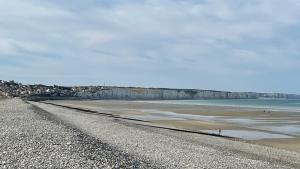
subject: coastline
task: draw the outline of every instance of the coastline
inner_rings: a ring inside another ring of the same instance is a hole
[[[71,101],[65,100],[63,101],[46,101],[48,102],[68,106],[81,108],[101,112],[108,112],[121,117],[134,118],[148,121],[149,124],[153,125],[198,131],[202,131],[216,133],[220,128],[225,133],[235,134],[234,136],[242,135],[246,138],[244,141],[254,144],[276,147],[294,151],[299,151],[300,139],[297,133],[292,134],[283,132],[276,128],[282,125],[290,126],[290,122],[296,122],[296,125],[300,125],[300,117],[298,112],[272,112],[271,114],[260,109],[239,108],[233,107],[208,106],[196,105],[186,105],[168,104],[150,103],[135,101],[113,101],[109,100],[95,101]],[[170,118],[170,114],[172,117],[181,118],[180,120]],[[272,128],[265,128],[264,125],[268,125]],[[289,139],[283,140],[283,138],[292,137]],[[256,123],[257,118],[261,119]],[[288,143],[293,143],[291,147]],[[284,119],[284,121],[280,121],[280,119]]]
[[[132,101],[135,102],[149,103],[164,104],[169,104],[182,105],[201,106],[205,106],[229,108],[238,108],[254,110],[255,109],[259,111],[260,110],[283,112],[300,112],[300,108],[281,107],[264,106],[252,105],[254,106],[246,105],[233,105],[235,104],[228,105],[224,104],[220,104],[214,103],[216,104],[208,103],[196,103],[193,101],[198,101],[196,100],[154,100],[149,101],[147,100],[141,100],[137,101]],[[276,99],[240,99],[243,100],[278,100]],[[232,100],[234,101],[238,99],[224,99],[227,100]],[[191,101],[194,102],[195,103],[190,103],[187,101]],[[210,100],[204,100],[207,101],[212,101]],[[299,99],[294,99],[297,100]]]
[[[45,110],[67,122],[94,136],[101,140],[118,147],[122,150],[130,152],[139,156],[143,156],[154,161],[160,161],[160,164],[164,164],[166,168],[224,168],[224,166],[231,168],[286,168],[297,168],[299,165],[298,161],[300,154],[297,152],[257,145],[242,141],[235,141],[228,139],[206,135],[191,133],[181,132],[173,130],[167,130],[163,128],[150,127],[146,125],[141,125],[130,120],[117,119],[112,116],[101,115],[96,113],[112,113],[115,115],[119,115],[123,113],[130,114],[130,110],[133,110],[132,103],[122,101],[120,104],[132,107],[129,111],[120,110],[114,102],[105,101],[106,106],[97,107],[98,110],[91,114],[84,111],[71,109],[64,107],[41,103],[29,102]],[[82,109],[91,110],[93,106],[90,105]],[[67,105],[71,106],[69,102],[64,101]],[[107,110],[107,106],[110,106],[110,111]],[[96,105],[100,106],[97,100]],[[140,105],[134,105],[139,107]]]
[[[143,112],[133,112],[134,108],[154,105],[138,105],[123,101],[118,103],[105,101],[101,107],[98,102],[87,102],[98,107],[94,107],[88,104],[89,108],[79,109],[53,105],[40,102],[23,101],[19,99],[0,100],[1,117],[4,121],[0,128],[4,137],[0,138],[2,145],[0,148],[1,158],[0,165],[9,168],[22,168],[29,166],[35,166],[39,168],[93,168],[97,167],[104,168],[197,168],[247,168],[282,169],[299,168],[300,153],[272,147],[250,144],[242,140],[238,140],[224,137],[205,135],[200,133],[186,132],[159,127],[150,127],[147,122],[137,122],[124,118],[117,118],[124,114],[137,114]],[[72,103],[64,100],[64,104],[72,105]],[[122,106],[130,106],[128,110]],[[77,101],[73,106],[78,105]],[[88,109],[98,109],[94,111]],[[85,101],[84,105],[88,105]]]

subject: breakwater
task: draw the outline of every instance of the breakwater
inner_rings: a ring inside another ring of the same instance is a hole
[[[8,82],[0,80],[0,95],[4,97],[20,97],[30,99],[98,99],[112,99],[135,100],[175,100],[198,99],[252,99],[263,98],[286,99],[300,99],[300,95],[277,93],[267,93],[245,92],[238,92],[220,91],[210,90],[188,89],[180,89],[158,88],[125,87],[107,86],[77,86],[73,87],[57,86],[35,85],[25,85],[11,81]]]

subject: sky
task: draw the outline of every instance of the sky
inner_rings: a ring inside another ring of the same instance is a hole
[[[13,80],[27,84],[34,84],[41,83],[49,85],[107,85],[153,87],[186,88],[206,89],[234,91],[279,92],[300,94],[300,0],[149,0],[76,0],[72,1],[50,0],[0,0],[0,79],[7,80]]]

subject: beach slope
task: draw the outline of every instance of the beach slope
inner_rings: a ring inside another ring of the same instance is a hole
[[[111,116],[60,107],[43,103],[29,102],[33,105],[48,112],[50,114],[69,124],[90,136],[96,138],[122,152],[128,153],[132,156],[142,159],[147,159],[146,163],[154,164],[160,168],[265,168],[299,168],[300,164],[300,153],[252,144],[211,136],[156,128],[145,126],[140,123],[136,123],[129,120],[116,118]]]

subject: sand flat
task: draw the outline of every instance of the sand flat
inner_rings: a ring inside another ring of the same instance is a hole
[[[291,138],[273,139],[264,139],[252,141],[249,141],[249,143],[259,144],[262,145],[278,148],[280,148],[292,151],[300,152],[300,137],[294,137],[296,138]]]
[[[238,126],[230,125],[222,123],[209,122],[196,120],[157,120],[155,121],[151,121],[152,123],[162,125],[169,126],[186,129],[199,130],[209,130],[228,129],[237,129],[235,130],[242,129],[246,129]]]
[[[300,121],[300,116],[299,112],[274,111],[270,112],[257,108],[246,108],[222,106],[183,105],[175,104],[164,104],[147,102],[131,101],[113,101],[109,100],[93,101],[72,101],[64,100],[62,101],[47,101],[52,103],[103,112],[107,112],[124,117],[130,117],[149,121],[153,125],[165,126],[170,127],[200,131],[204,130],[216,132],[218,129],[231,131],[235,130],[242,131],[257,131],[261,135],[264,133],[271,136],[270,139],[260,139],[253,141],[248,141],[251,143],[264,145],[281,148],[298,152],[300,143],[297,138],[299,137],[298,132],[298,128]],[[290,128],[295,131],[289,133]],[[292,137],[288,139],[281,139],[286,137]],[[278,138],[273,138],[273,136],[278,136]],[[283,127],[286,131],[282,130]]]
[[[108,116],[100,114],[77,110],[72,108],[63,107],[47,104],[30,102],[34,105],[44,110],[81,130],[86,132],[94,137],[115,147],[122,151],[129,152],[137,156],[141,156],[163,165],[166,168],[266,168],[299,168],[299,153],[280,149],[246,143],[241,141],[236,141],[219,137],[159,128],[155,127],[145,126],[135,124],[134,121],[123,119],[116,119],[115,116]]]

